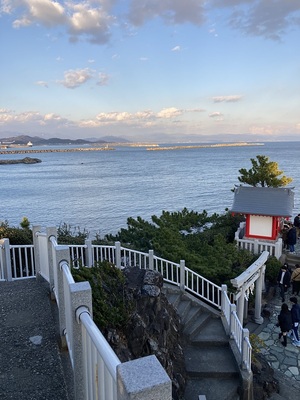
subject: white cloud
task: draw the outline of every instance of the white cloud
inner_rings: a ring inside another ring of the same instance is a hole
[[[142,25],[147,21],[154,18],[160,17],[169,23],[178,24],[189,22],[198,25],[202,23],[204,19],[204,6],[207,0],[162,0],[131,0],[129,8],[129,19],[132,24],[138,26]]]
[[[177,52],[181,51],[181,47],[177,45],[177,46],[174,47],[170,50],[173,52]]]
[[[93,77],[94,73],[90,69],[86,68],[85,69],[69,70],[64,72],[64,80],[58,82],[60,83],[67,88],[72,89],[76,88],[80,86]]]
[[[243,96],[241,95],[231,95],[227,96],[219,96],[213,97],[213,101],[214,103],[225,102],[237,102],[241,100]]]
[[[47,82],[43,81],[37,81],[36,84],[37,85],[48,88],[48,86]]]
[[[102,72],[98,74],[98,78],[97,85],[102,86],[106,86],[108,84],[110,77],[108,74],[104,73],[102,73]]]
[[[171,108],[165,108],[161,110],[161,111],[157,113],[158,118],[164,118],[168,119],[176,117],[182,115],[183,111],[184,110],[180,110],[174,107],[169,107]]]
[[[255,36],[263,36],[269,39],[277,40],[295,25],[300,25],[300,2],[297,0],[264,0],[248,1],[250,3],[246,8],[243,0],[233,2],[239,7],[233,8],[234,11],[231,14],[229,22],[231,26],[242,31],[247,34]],[[220,1],[221,7],[226,6],[232,7],[232,1],[228,1],[224,3]]]
[[[13,26],[19,28],[23,26],[27,26],[35,22],[40,23],[48,27],[60,25],[64,24],[66,21],[65,9],[61,4],[55,1],[47,0],[31,0],[25,1],[20,0],[20,4],[25,7],[26,11],[21,18],[14,21]]]
[[[210,114],[209,113],[209,117],[214,119],[221,120],[222,120],[223,116],[224,115],[220,112],[214,112]]]
[[[107,14],[101,7],[97,8],[90,8],[90,4],[82,2],[82,3],[75,4],[75,3],[70,6],[72,14],[68,20],[68,29],[71,35],[73,41],[76,41],[78,36],[84,35],[88,37],[90,42],[95,43],[102,44],[107,43],[110,37],[110,25],[116,21],[114,17]]]
[[[110,40],[112,28],[116,26],[122,27],[127,33],[133,25],[137,27],[142,25],[155,18],[161,18],[168,24],[183,24],[188,23],[198,26],[202,25],[207,21],[217,18],[215,10],[221,8],[224,12],[219,13],[220,19],[219,24],[229,24],[232,28],[237,29],[244,33],[255,36],[263,36],[270,39],[278,40],[289,30],[300,26],[300,0],[294,0],[167,0],[130,0],[124,5],[121,0],[83,0],[78,2],[65,0],[60,1],[48,0],[2,0],[0,14],[12,14],[14,28],[24,28],[33,24],[45,26],[49,28],[63,26],[69,34],[70,40],[74,42],[83,39],[96,44],[105,44]],[[119,8],[114,5],[127,7],[128,11],[126,16],[124,10],[118,15],[111,12]],[[215,34],[214,26],[210,33]]]

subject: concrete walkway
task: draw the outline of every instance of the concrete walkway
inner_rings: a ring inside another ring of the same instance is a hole
[[[250,332],[257,334],[262,344],[257,346],[268,362],[270,366],[274,369],[275,377],[279,380],[281,391],[281,397],[275,395],[271,399],[283,398],[286,400],[294,400],[300,397],[300,348],[294,346],[290,338],[286,339],[288,343],[286,349],[281,343],[278,337],[280,330],[276,325],[281,308],[282,303],[278,287],[273,296],[268,295],[268,299],[262,299],[270,313],[270,317],[264,319],[263,325],[258,325],[250,323],[246,326]],[[282,263],[287,262],[293,268],[296,262],[300,264],[300,240],[298,240],[295,249],[295,254],[291,255],[288,251],[285,250],[281,259]],[[292,305],[288,300],[292,295],[291,287],[285,295],[286,302],[290,309]],[[300,305],[300,296],[298,296],[298,301]]]
[[[69,396],[60,352],[57,339],[56,326],[51,309],[49,290],[46,284],[38,282],[34,279],[11,282],[0,282],[0,400],[6,400],[10,399],[19,400],[71,400]]]

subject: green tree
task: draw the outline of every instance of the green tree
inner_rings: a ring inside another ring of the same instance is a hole
[[[175,262],[184,259],[187,267],[218,284],[230,283],[230,279],[237,276],[249,266],[254,260],[253,255],[246,251],[240,251],[234,243],[234,233],[244,217],[234,216],[228,212],[223,215],[214,214],[209,216],[205,210],[201,213],[190,211],[185,208],[181,211],[175,212],[162,211],[162,216],[152,216],[151,222],[145,221],[140,217],[127,219],[128,229],[122,228],[117,235],[106,235],[101,244],[120,241],[123,246],[146,252],[152,248],[156,255],[165,259]]]
[[[241,175],[238,179],[241,183],[245,183],[255,187],[259,186],[264,187],[274,187],[276,188],[285,186],[292,182],[293,179],[284,175],[282,177],[283,171],[279,170],[277,162],[269,161],[269,157],[262,155],[257,155],[256,158],[258,159],[251,159],[252,167],[248,171],[244,168],[240,169],[239,172]]]

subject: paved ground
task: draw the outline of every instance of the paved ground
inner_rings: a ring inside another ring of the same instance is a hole
[[[0,400],[12,399],[17,400],[70,400],[59,349],[56,329],[47,286],[33,279],[11,282],[0,282]]]
[[[257,334],[261,342],[259,349],[275,372],[275,376],[279,381],[285,400],[291,399],[292,400],[300,399],[300,348],[294,346],[290,338],[287,339],[288,343],[286,349],[281,343],[278,337],[280,330],[276,325],[278,315],[280,312],[282,303],[278,287],[272,296],[269,294],[268,298],[263,301],[265,305],[270,313],[270,317],[265,319],[263,324],[259,325],[250,323],[247,326],[250,332]],[[300,239],[294,249],[296,254],[292,256],[293,260],[292,265],[296,262],[300,262],[300,257],[297,261],[297,256],[300,256]],[[292,305],[289,301],[289,299],[292,295],[291,287],[286,294],[286,302],[290,309]],[[283,252],[289,257],[289,251]],[[300,305],[300,296],[298,296],[298,301]]]

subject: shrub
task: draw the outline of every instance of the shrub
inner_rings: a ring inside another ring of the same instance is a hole
[[[124,295],[125,278],[121,270],[120,270],[113,265],[106,261],[104,261],[91,268],[81,267],[78,269],[72,269],[72,274],[76,282],[85,281],[89,281],[92,289],[93,313],[93,318],[96,324],[103,332],[107,329],[112,328],[119,328],[127,324],[131,308],[131,307]]]
[[[278,273],[281,267],[281,263],[276,257],[272,256],[270,256],[267,261],[266,264],[266,269],[265,273],[266,279],[271,285],[273,285],[277,283],[277,279]]]
[[[33,243],[32,232],[29,228],[29,222],[27,219],[28,223],[27,222],[24,226],[26,227],[16,228],[18,227],[10,227],[8,223],[8,221],[2,222],[0,225],[0,239],[5,238],[9,239],[11,245],[28,245]],[[23,220],[24,222],[24,217]]]

